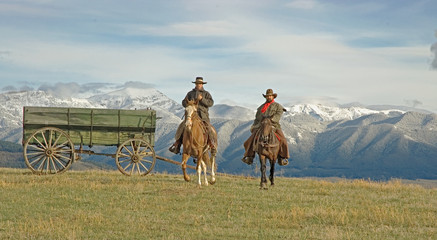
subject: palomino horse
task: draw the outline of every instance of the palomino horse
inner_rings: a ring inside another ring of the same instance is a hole
[[[190,182],[190,178],[186,171],[186,164],[190,156],[197,159],[197,163],[196,170],[198,178],[198,184],[199,188],[202,184],[201,179],[202,169],[204,173],[204,185],[208,186],[207,173],[207,166],[211,171],[211,181],[209,181],[210,184],[214,184],[216,180],[215,177],[215,153],[210,155],[211,149],[207,141],[208,135],[208,131],[205,127],[202,121],[197,112],[197,106],[198,102],[193,100],[194,101],[188,101],[188,105],[185,109],[185,128],[183,134],[183,145],[182,168],[185,180]]]
[[[257,132],[255,136],[254,145],[254,150],[258,153],[260,161],[261,176],[260,189],[267,189],[266,168],[266,158],[268,158],[270,162],[270,174],[269,179],[273,187],[274,183],[274,175],[275,165],[278,155],[280,148],[280,141],[275,133],[275,128],[273,127],[271,119],[265,116],[261,122],[261,126]]]

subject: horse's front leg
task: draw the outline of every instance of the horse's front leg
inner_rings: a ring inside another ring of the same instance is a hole
[[[187,154],[183,153],[181,166],[182,168],[183,173],[185,181],[189,182],[190,181],[190,177],[189,176],[186,172],[187,165],[186,164],[190,156],[191,155]]]
[[[203,170],[205,165],[204,161],[202,157],[202,154],[198,154],[197,158],[196,173],[197,171],[198,181],[198,185],[200,188],[201,184],[201,180],[202,170]],[[205,176],[206,178],[206,173]],[[206,184],[207,186],[207,181]]]
[[[270,174],[269,178],[271,183],[271,186],[274,186],[274,177],[275,165],[275,161],[271,160],[270,161]]]
[[[211,160],[210,158],[211,166],[211,181],[209,182],[211,185],[215,184],[216,180],[215,175],[215,158],[216,153],[212,151],[211,154]]]
[[[266,172],[266,161],[265,156],[261,155],[259,155],[260,163],[261,176],[260,189],[267,189],[267,185]]]
[[[205,162],[203,159],[202,163],[201,167],[202,165],[202,167],[204,179],[204,185],[207,186],[209,185],[207,178],[207,167]],[[200,180],[199,181],[200,183]]]

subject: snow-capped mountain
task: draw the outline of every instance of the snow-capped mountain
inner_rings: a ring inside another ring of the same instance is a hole
[[[287,176],[339,176],[380,178],[389,177],[418,177],[418,172],[423,177],[437,177],[437,114],[410,112],[394,107],[369,108],[358,105],[341,106],[337,105],[307,104],[282,104],[286,110],[281,120],[282,128],[289,144],[292,163],[289,167],[281,168],[280,174]],[[174,134],[184,112],[180,102],[169,98],[161,92],[151,87],[135,87],[131,84],[119,88],[91,89],[68,97],[57,97],[46,91],[29,91],[4,93],[0,94],[0,140],[20,143],[22,136],[22,106],[78,107],[83,108],[138,109],[153,108],[161,119],[157,122],[155,150],[158,155],[179,160],[180,156],[171,154],[167,149],[174,142]],[[253,174],[254,169],[243,164],[240,160],[244,152],[243,143],[250,135],[249,129],[255,116],[255,109],[250,109],[240,106],[231,106],[217,103],[210,111],[211,120],[218,132],[219,149],[218,158],[219,170],[223,172]],[[179,167],[157,164],[156,171],[179,171]]]

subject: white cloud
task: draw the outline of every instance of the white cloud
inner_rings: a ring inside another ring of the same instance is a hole
[[[4,15],[22,15],[23,17],[36,16],[40,17],[55,16],[60,14],[45,5],[41,5],[39,4],[44,4],[52,1],[49,0],[47,1],[30,1],[24,4],[20,2],[0,3],[0,12]]]
[[[430,49],[433,56],[432,60],[431,61],[431,69],[437,70],[437,42],[433,44]],[[437,38],[437,31],[435,31],[435,35]]]
[[[287,7],[301,9],[313,9],[319,5],[319,4],[317,1],[313,0],[295,0],[286,4]]]
[[[221,21],[209,21],[187,22],[176,23],[163,26],[154,26],[132,25],[124,26],[127,30],[128,34],[152,35],[161,36],[186,36],[190,37],[207,36],[228,36],[235,35],[236,33],[235,25],[227,21],[219,20]]]

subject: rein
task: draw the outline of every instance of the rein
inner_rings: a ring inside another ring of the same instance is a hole
[[[265,126],[262,126],[264,127],[258,129],[255,135],[254,146],[255,148],[253,149],[257,149],[258,144],[259,145],[264,148],[273,148],[279,146],[280,141],[274,130],[274,127],[272,127],[272,129],[268,135],[267,135],[269,140],[267,143],[263,141],[260,141],[261,138],[264,137],[263,133],[262,133]],[[277,141],[273,140],[276,139]]]

